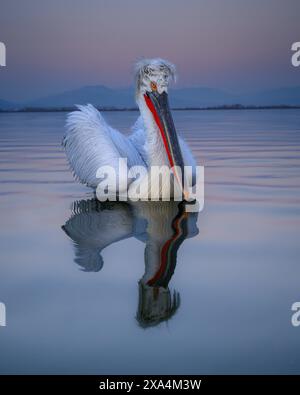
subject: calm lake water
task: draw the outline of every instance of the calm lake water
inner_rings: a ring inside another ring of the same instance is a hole
[[[173,112],[177,129],[187,139],[200,165],[205,165],[205,209],[197,215],[186,217],[175,206],[110,204],[102,205],[93,200],[91,191],[73,180],[60,144],[64,130],[65,113],[0,114],[0,301],[6,304],[7,327],[0,327],[0,373],[135,374],[300,373],[300,328],[291,325],[292,304],[300,299],[300,110],[255,110],[249,111],[199,111]],[[136,112],[109,112],[104,115],[113,126],[127,133],[137,116]]]

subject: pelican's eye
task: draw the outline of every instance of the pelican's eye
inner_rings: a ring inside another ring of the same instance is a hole
[[[150,83],[152,91],[157,91],[157,87],[156,83],[152,82],[151,81],[151,85]]]

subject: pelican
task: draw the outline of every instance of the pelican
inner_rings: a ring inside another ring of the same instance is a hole
[[[169,285],[177,264],[177,251],[185,239],[195,237],[199,231],[197,225],[198,212],[186,212],[184,207],[186,203],[170,202],[100,202],[96,199],[78,201],[73,203],[72,215],[62,227],[65,233],[73,240],[75,249],[75,261],[85,272],[99,272],[103,267],[103,250],[113,244],[125,239],[134,238],[145,244],[144,260],[145,268],[142,278],[138,281],[139,293],[138,307],[136,316],[137,320],[142,327],[147,327],[156,325],[171,318],[178,309],[180,302],[180,296],[178,292],[171,292]]]
[[[168,88],[170,80],[175,80],[175,66],[168,61],[156,57],[156,59],[143,59],[136,64],[135,71],[136,101],[140,111],[140,115],[132,128],[132,132],[128,137],[111,127],[104,119],[101,113],[91,104],[77,106],[78,110],[72,112],[67,116],[66,131],[63,143],[70,166],[76,179],[86,185],[95,189],[99,183],[97,176],[98,169],[104,166],[111,166],[115,171],[117,177],[124,177],[119,170],[119,158],[126,158],[128,168],[135,166],[143,166],[149,172],[150,166],[166,166],[183,170],[184,166],[192,166],[193,171],[188,181],[191,186],[195,175],[194,171],[196,164],[192,154],[185,141],[177,135],[168,101]],[[129,191],[133,181],[128,175],[124,188]],[[116,192],[119,196],[123,191],[117,186]],[[172,190],[169,194],[172,198]],[[183,196],[186,196],[183,189]]]

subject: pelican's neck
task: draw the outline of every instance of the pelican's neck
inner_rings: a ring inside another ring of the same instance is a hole
[[[160,132],[154,120],[153,116],[146,103],[143,94],[138,94],[137,101],[144,125],[146,134],[146,138],[145,149],[147,153],[149,166],[157,165],[158,166],[169,165],[168,159],[166,153],[160,133]]]
[[[146,202],[135,206],[134,208],[136,216],[145,220],[146,220],[147,224],[146,230],[147,236],[145,251],[145,271],[141,281],[146,284],[151,278],[153,278],[158,271],[162,263],[162,247],[171,239],[174,234],[174,228],[172,227],[172,223],[178,213],[178,204],[175,202]]]

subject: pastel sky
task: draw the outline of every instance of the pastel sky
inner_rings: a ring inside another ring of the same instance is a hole
[[[19,101],[26,100],[87,85],[103,84],[109,86],[129,86],[132,82],[132,67],[135,60],[143,56],[167,58],[176,64],[179,76],[178,86],[205,86],[222,89],[232,92],[244,92],[284,86],[300,85],[300,69],[291,65],[291,44],[300,40],[300,0],[104,0],[1,0],[0,11],[0,40],[7,46],[7,67],[0,67],[0,98]]]

